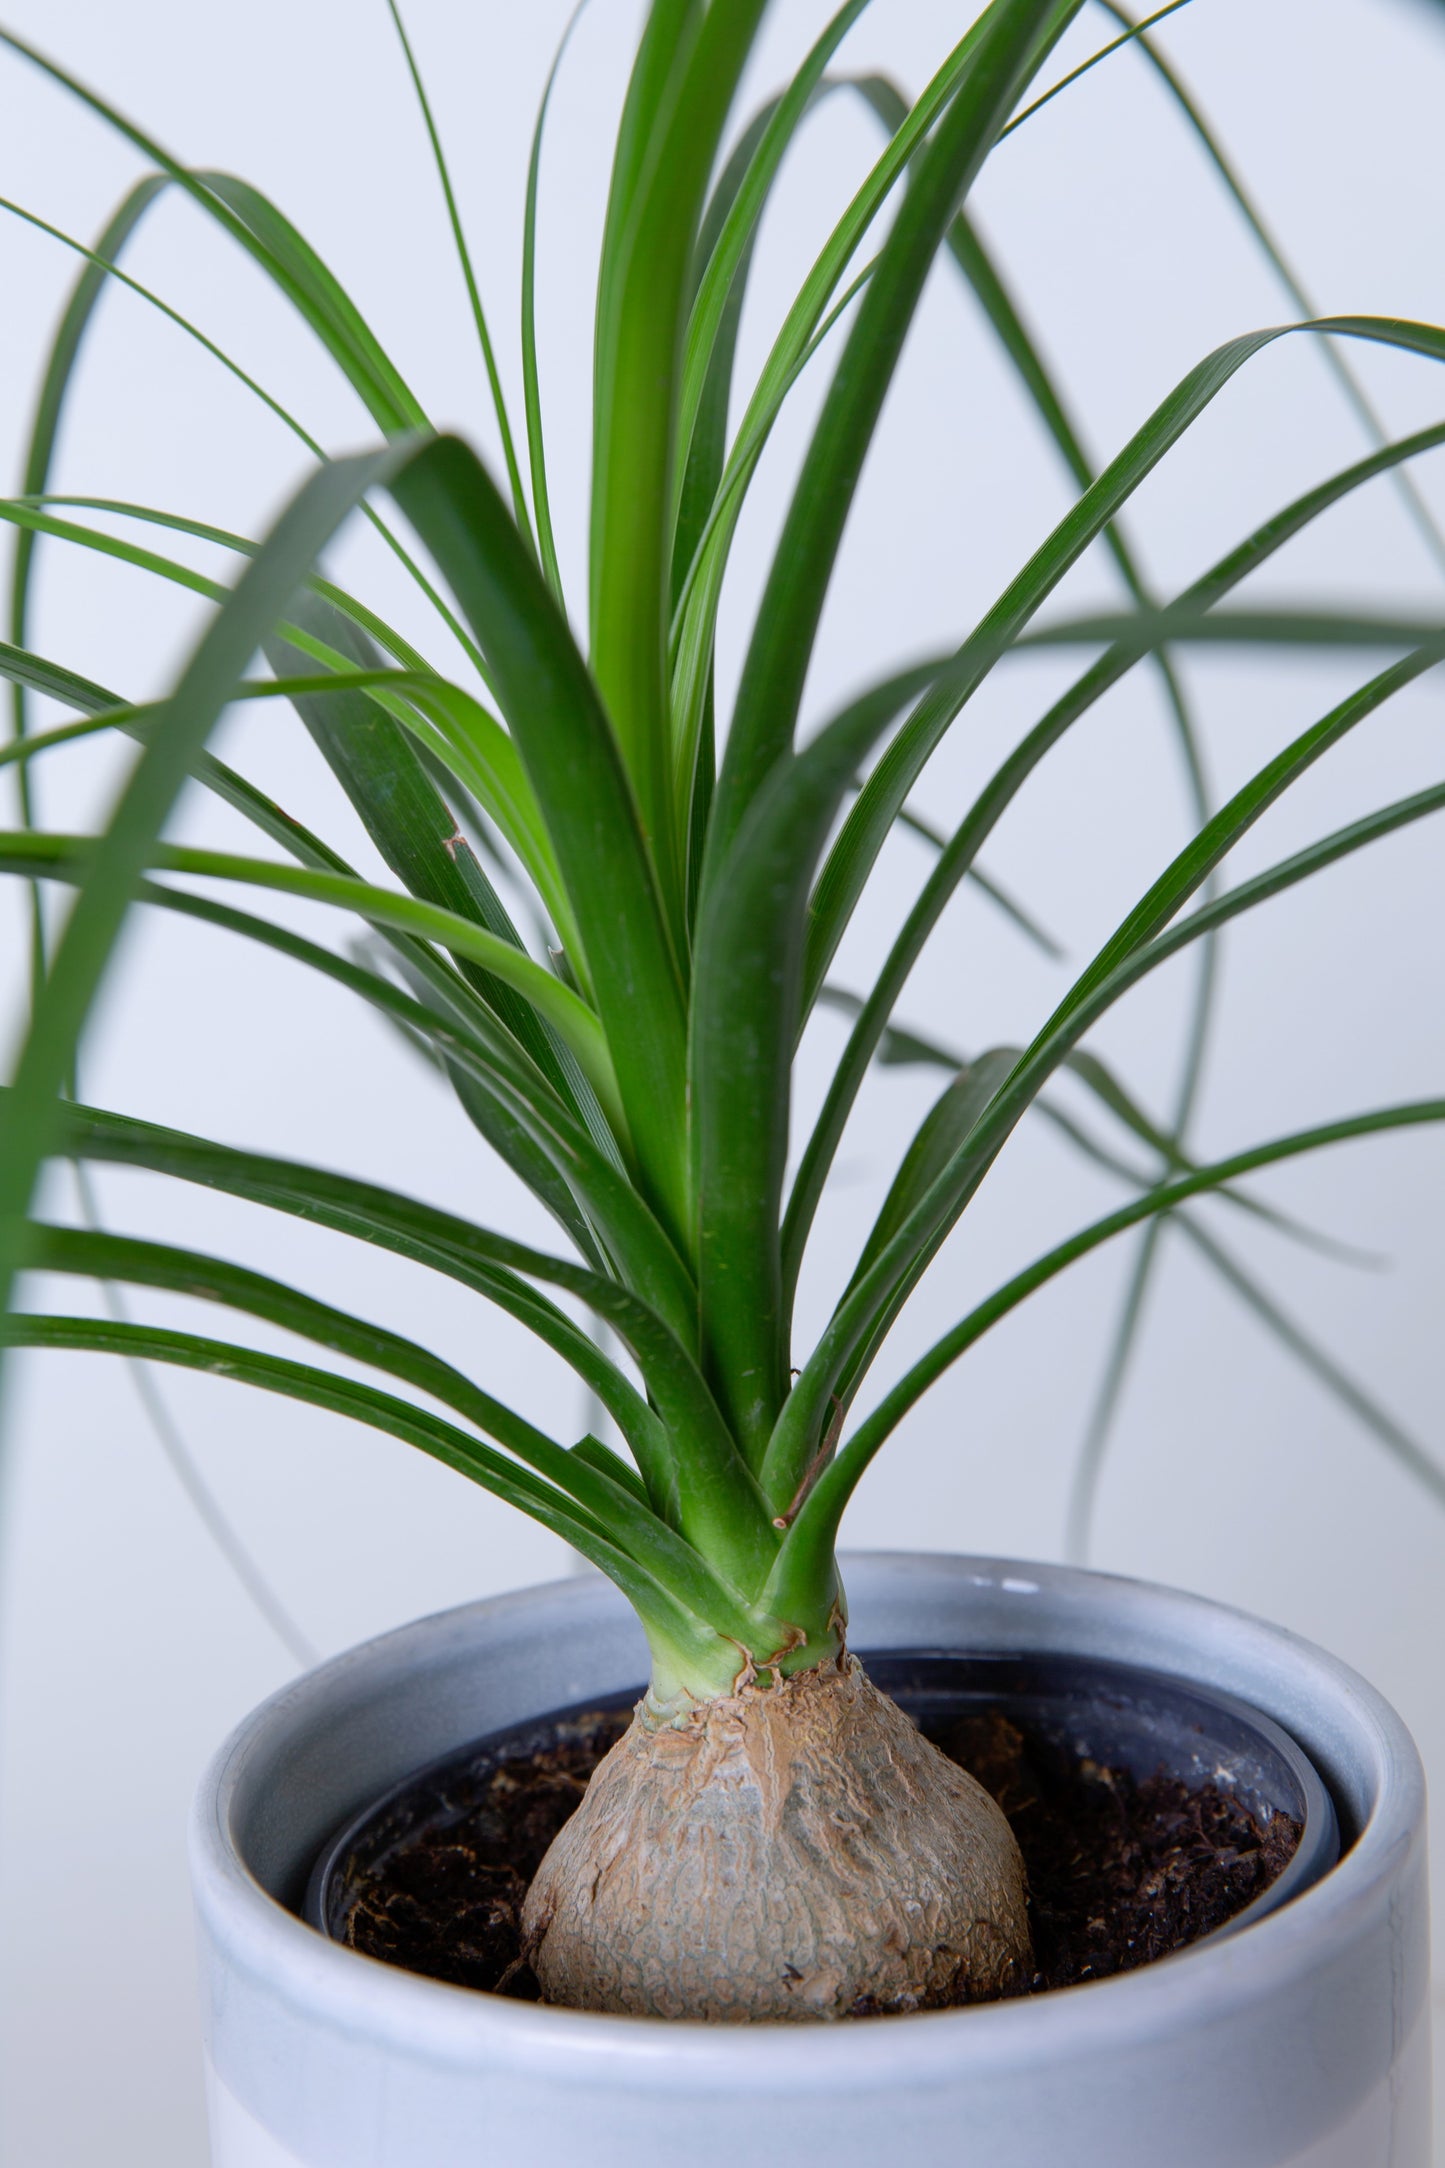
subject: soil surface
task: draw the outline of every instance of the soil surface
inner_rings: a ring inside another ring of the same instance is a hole
[[[1135,1968],[1193,1942],[1235,1916],[1278,1876],[1296,1849],[1301,1826],[1278,1811],[1264,1828],[1230,1792],[1210,1783],[1193,1790],[1163,1772],[1141,1781],[1124,1771],[1068,1757],[1049,1740],[1029,1735],[1003,1714],[989,1712],[922,1721],[920,1729],[992,1793],[1009,1820],[1026,1864],[1037,1971],[1030,1985],[1034,1993]],[[447,1982],[528,2000],[539,2000],[538,1984],[520,1956],[519,1919],[529,1883],[551,1841],[577,1805],[593,1767],[626,1727],[628,1712],[606,1711],[567,1720],[551,1744],[485,1769],[471,1791],[451,1783],[445,1810],[387,1847],[374,1871],[351,1871],[345,1941],[365,1954]]]

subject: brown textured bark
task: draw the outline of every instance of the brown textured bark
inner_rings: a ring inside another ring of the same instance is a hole
[[[642,1704],[625,1735],[596,1768],[581,1806],[549,1849],[527,1897],[522,1926],[529,1956],[548,2000],[600,2011],[718,2021],[807,2020],[945,2005],[1024,1984],[1032,1971],[1022,1862],[1005,1818],[985,1791],[930,1744],[849,1657],[769,1687],[754,1683],[661,1726]]]

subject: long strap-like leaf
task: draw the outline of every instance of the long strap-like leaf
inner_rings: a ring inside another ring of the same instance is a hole
[[[727,1602],[721,1585],[696,1552],[628,1489],[619,1498],[616,1485],[445,1361],[401,1335],[361,1320],[266,1276],[204,1254],[114,1234],[39,1225],[35,1231],[35,1269],[146,1286],[216,1303],[266,1322],[402,1382],[465,1418],[587,1511],[639,1562],[690,1604],[721,1605]],[[479,1464],[495,1470],[494,1455]]]
[[[675,937],[681,947],[685,886],[673,784],[667,681],[667,634],[671,597],[671,522],[679,377],[691,258],[704,191],[732,98],[767,0],[735,0],[703,11],[675,0],[655,0],[644,34],[623,128],[605,236],[596,331],[593,498],[590,569],[592,665],[633,783]],[[636,92],[657,81],[644,118]]]
[[[784,400],[820,336],[824,317],[860,246],[919,147],[972,64],[987,19],[981,16],[968,28],[923,89],[903,125],[870,170],[832,230],[792,304],[760,374],[736,435],[702,540],[694,552],[675,614],[673,696],[675,734],[680,745],[695,742],[711,670],[718,608],[728,557],[747,487]],[[739,215],[739,224],[757,213],[751,200]],[[787,147],[775,135],[769,157]],[[685,382],[684,401],[693,396]],[[697,352],[690,365],[702,365]]]
[[[487,1092],[544,1153],[601,1234],[623,1277],[665,1316],[676,1331],[688,1332],[695,1300],[690,1279],[673,1246],[615,1159],[597,1146],[523,1051],[483,1008],[474,1005],[466,1015],[469,1034],[486,1049],[481,1079]],[[242,878],[360,910],[375,923],[434,930],[464,952],[469,949],[499,972],[526,964],[553,993],[567,995],[567,989],[515,950],[467,923],[415,901],[326,873],[314,873],[261,861],[243,861],[169,845],[156,852],[157,864]],[[90,839],[58,838],[22,832],[0,838],[0,866],[69,880],[81,876]],[[528,1165],[498,1139],[498,1147],[525,1178]],[[465,1041],[450,1050],[449,1061],[465,1062],[469,1051]]]
[[[798,1028],[809,882],[831,823],[862,758],[899,713],[900,699],[887,689],[850,707],[802,752],[777,765],[751,807],[722,872],[704,899],[697,930],[690,1048],[700,1306],[719,1392],[751,1462],[759,1465],[787,1388],[788,1353],[778,1228],[789,1125],[790,1075]]]
[[[487,1007],[431,944],[392,927],[388,935],[401,968],[428,1006],[425,1013],[447,1019],[453,1043],[459,1026],[463,1045],[451,1044],[444,1057],[467,1114],[491,1144],[565,1229],[583,1257],[596,1267],[602,1263],[594,1232],[556,1160],[536,1143],[530,1119],[551,1104],[551,1089],[539,1071],[523,1094],[528,1116],[521,1119],[493,1092],[497,1047]],[[198,779],[305,867],[344,881],[357,879],[347,861],[228,766],[206,753],[195,767]],[[124,707],[113,693],[42,659],[0,645],[0,673],[82,710],[107,727],[136,728],[155,719],[153,709]],[[665,1239],[636,1252],[624,1234],[618,1248],[648,1275],[656,1268],[662,1276],[649,1281],[665,1305],[670,1301],[690,1321],[694,1304],[690,1285]],[[18,843],[11,870],[42,869],[57,878],[71,878],[76,870],[47,843]],[[251,919],[245,926],[250,935],[287,949],[281,930]],[[339,960],[302,944],[312,968],[347,969]],[[150,899],[201,912],[201,900],[168,894]],[[239,927],[239,919],[216,906],[215,921]],[[334,679],[312,688],[333,696],[337,689]],[[629,1200],[627,1225],[636,1220],[635,1200]],[[605,1224],[608,1215],[594,1195],[592,1200]],[[569,1176],[576,1172],[563,1151],[563,1164]],[[275,693],[273,684],[248,690]]]
[[[588,929],[587,970],[618,1076],[646,1188],[679,1242],[686,1241],[685,1020],[681,980],[630,786],[597,691],[552,594],[479,460],[455,438],[437,439],[396,483],[394,494],[443,571],[488,657],[497,692],[548,827],[578,924]]]
[[[77,283],[46,364],[32,447],[27,451],[27,495],[38,496],[44,488],[57,430],[79,350],[104,283],[122,284],[204,350],[268,410],[317,459],[326,457],[319,442],[283,403],[185,315],[125,271],[103,247],[89,248],[68,233],[8,198],[0,197],[0,210],[21,219],[82,258],[103,283],[93,286],[84,275]],[[479,653],[439,590],[375,508],[367,505],[364,515],[478,668],[484,670]],[[113,230],[120,248],[155,197],[149,178],[134,188],[101,236],[102,243]],[[20,569],[16,624],[23,623],[24,595],[33,568],[28,560]]]
[[[670,1442],[671,1471],[655,1466],[648,1472],[658,1497],[672,1485],[682,1529],[743,1586],[759,1583],[777,1545],[761,1500],[692,1357],[658,1314],[633,1291],[575,1262],[559,1258],[405,1195],[336,1172],[232,1148],[89,1107],[66,1107],[59,1148],[81,1157],[141,1167],[279,1210],[378,1245],[456,1279],[491,1298],[494,1269],[524,1274],[572,1293],[612,1327],[635,1357]]]
[[[1221,143],[1177,69],[1166,60],[1158,42],[1146,34],[1153,19],[1138,20],[1113,0],[1096,0],[1105,12],[1124,27],[1124,36],[1134,42],[1169,93],[1277,277],[1294,310],[1303,318],[1318,315],[1318,306],[1264,220]],[[1345,351],[1328,341],[1321,344],[1321,357],[1373,441],[1380,446],[1388,441],[1388,431]],[[1445,533],[1411,476],[1401,473],[1394,484],[1437,567],[1445,566]]]
[[[253,257],[268,278],[292,302],[341,367],[378,426],[390,436],[426,427],[425,414],[339,282],[283,214],[251,185],[230,175],[194,172],[77,77],[12,32],[0,28],[0,43],[25,59],[75,97],[156,166]]]
[[[397,1],[386,0],[400,42],[430,146],[467,295],[501,439],[516,521],[523,534],[530,534],[526,501],[516,456],[514,440],[487,319],[444,149],[418,62]]]
[[[471,694],[432,669],[408,642],[366,605],[328,581],[313,577],[292,611],[286,637],[304,653],[347,675],[356,691],[363,683],[346,658],[369,653],[365,642],[377,641],[401,666],[395,673],[367,672],[380,706],[426,746],[479,801],[528,871],[571,954],[575,975],[585,981],[585,962],[540,810],[511,740],[488,710]],[[0,519],[16,526],[22,535],[48,534],[155,575],[186,590],[220,601],[226,586],[184,564],[117,536],[62,518],[53,505],[82,505],[155,524],[254,557],[256,544],[210,525],[136,505],[106,500],[49,497],[39,503],[0,499]],[[321,611],[340,621],[328,640],[304,627],[321,623]],[[255,686],[242,686],[236,697],[258,697]],[[328,688],[314,685],[292,690],[316,693]],[[92,713],[106,704],[92,696]]]
[[[96,263],[88,263],[81,273],[56,333],[33,417],[20,490],[26,496],[43,493],[48,480],[68,384],[92,314],[109,274]],[[97,254],[106,260],[118,254],[166,182],[162,176],[153,176],[132,190],[97,242]],[[9,632],[15,645],[26,644],[29,595],[35,537],[23,530],[18,535],[12,564]],[[24,688],[17,685],[13,705],[15,734],[23,735],[28,724]],[[31,815],[27,784],[21,783],[22,814],[28,824]]]
[[[523,945],[487,874],[442,799],[405,729],[365,689],[293,697],[294,706],[390,868],[416,898],[471,920],[524,957]],[[626,1143],[626,1123],[599,1025],[588,1011],[588,1032],[597,1042],[594,1056],[578,1056],[571,1032],[545,1023],[549,973],[525,974],[535,987],[530,995],[514,980],[464,962],[458,966],[601,1144]],[[343,654],[351,667],[374,668],[380,660],[370,643],[327,603],[303,596],[292,610],[293,619]],[[272,642],[267,653],[279,677],[295,667],[296,653],[283,642]],[[609,1099],[606,1121],[597,1102],[594,1074],[602,1076]],[[573,1011],[585,1005],[554,980]]]
[[[836,1311],[778,1420],[763,1477],[771,1499],[790,1498],[801,1472],[810,1465],[839,1374],[891,1304],[901,1281],[916,1278],[920,1255],[934,1255],[1029,1103],[1094,1022],[1139,979],[1190,943],[1338,858],[1445,806],[1445,785],[1416,794],[1330,837],[1198,910],[1179,927],[1160,931],[1234,844],[1295,779],[1384,701],[1431,665],[1431,658],[1412,657],[1381,674],[1298,737],[1239,792],[1175,860],[1089,966],[1020,1059],[950,1163]]]
[[[1431,325],[1368,317],[1337,317],[1269,328],[1226,342],[1187,374],[1063,518],[957,652],[958,670],[943,687],[924,695],[909,722],[895,736],[854,804],[817,883],[806,998],[811,1006],[877,856],[918,776],[959,711],[1088,545],[1104,531],[1134,491],[1244,364],[1276,339],[1301,332],[1358,338],[1445,361],[1445,331]]]
[[[27,1251],[26,1213],[36,1176],[58,1130],[60,1094],[73,1066],[82,1030],[117,938],[126,904],[197,758],[262,639],[283,616],[287,604],[324,545],[370,486],[390,476],[410,454],[402,448],[339,461],[315,474],[283,514],[267,544],[243,573],[233,595],[211,624],[149,735],[106,832],[92,846],[87,876],[42,989],[7,1099],[0,1162],[0,1313],[8,1306],[11,1282]]]
[[[0,1345],[101,1352],[169,1363],[255,1387],[359,1421],[416,1447],[474,1481],[565,1540],[621,1588],[645,1624],[682,1649],[697,1648],[706,1658],[715,1655],[717,1633],[732,1619],[754,1634],[760,1621],[725,1590],[720,1592],[721,1623],[695,1613],[614,1538],[611,1520],[624,1494],[621,1485],[610,1495],[607,1525],[562,1493],[457,1427],[401,1398],[328,1371],[224,1341],[107,1320],[12,1313],[0,1323]]]
[[[559,604],[565,611],[565,599],[555,543],[547,477],[536,329],[536,246],[539,181],[544,132],[551,98],[565,50],[586,0],[578,0],[556,50],[547,78],[534,127],[529,158],[524,214],[521,289],[521,350],[528,459],[536,533],[543,572]]]
[[[757,228],[781,165],[820,86],[827,64],[870,0],[843,0],[807,53],[782,95],[770,102],[739,139],[708,212],[718,220],[715,233],[704,233],[703,269],[689,314],[679,397],[677,499],[678,571],[685,574],[701,531],[696,515],[686,517],[683,478],[693,467],[693,435],[708,408],[710,390],[731,374],[731,350]],[[696,495],[711,498],[722,472],[721,444],[709,446],[702,471],[695,474]]]
[[[1116,1071],[1093,1053],[1076,1047],[1065,1059],[1064,1068],[1125,1130],[1161,1160],[1167,1173],[1193,1173],[1197,1164],[1124,1086]],[[992,1049],[971,1061],[910,1027],[892,1026],[885,1030],[876,1059],[884,1067],[921,1065],[941,1069],[954,1080],[1003,1055],[1010,1071],[1022,1054],[1022,1048]],[[1227,1202],[1316,1253],[1359,1266],[1378,1266],[1382,1260],[1241,1192],[1225,1188],[1219,1195]],[[1150,1179],[1106,1150],[1055,1103],[1038,1098],[1033,1108],[1087,1157],[1136,1187],[1148,1187]],[[856,1017],[863,1005],[859,998],[832,986],[825,991],[828,1004]],[[893,1214],[887,1232],[891,1235],[900,1215]],[[871,1256],[860,1263],[860,1272],[871,1262]],[[876,1224],[870,1249],[880,1230]]]
[[[1028,733],[995,772],[950,838],[911,908],[861,1008],[803,1153],[788,1205],[783,1248],[785,1283],[791,1297],[814,1213],[860,1084],[911,972],[950,899],[1004,812],[1054,744],[1141,658],[1141,646],[1119,642],[1097,660]],[[1402,462],[1445,443],[1445,425],[1435,425],[1347,467],[1281,509],[1182,593],[1177,607],[1191,615],[1202,614],[1315,519],[1354,490]]]
[[[1004,1284],[912,1365],[819,1477],[785,1541],[768,1600],[784,1612],[794,1588],[811,1590],[831,1553],[842,1511],[874,1454],[928,1387],[996,1322],[1072,1263],[1124,1230],[1261,1168],[1355,1138],[1445,1121],[1445,1099],[1401,1105],[1305,1130],[1232,1156],[1150,1190],[1064,1242]],[[1445,1474],[1422,1457],[1415,1471],[1445,1503]]]
[[[708,856],[719,871],[750,802],[767,770],[790,746],[821,612],[862,464],[924,283],[950,220],[1022,90],[1080,7],[1083,0],[992,0],[969,68],[914,171],[913,180],[878,260],[812,437],[776,551],[747,654],[713,810]]]

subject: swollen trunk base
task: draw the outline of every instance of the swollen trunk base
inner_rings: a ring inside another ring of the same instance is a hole
[[[1003,1814],[978,1784],[931,1745],[850,1658],[766,1687],[757,1684],[695,1708],[680,1722],[658,1723],[645,1702],[591,1779],[582,1804],[548,1851],[528,1896],[522,1924],[533,1966],[548,2000],[595,2011],[719,2021],[816,2020],[865,2011],[914,2011],[994,1995],[1026,1982],[1031,1966],[1022,1862]]]

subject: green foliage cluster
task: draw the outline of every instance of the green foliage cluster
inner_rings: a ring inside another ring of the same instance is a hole
[[[387,1430],[458,1469],[563,1537],[625,1590],[649,1630],[661,1684],[717,1692],[744,1662],[785,1670],[820,1660],[842,1630],[834,1550],[842,1512],[871,1459],[924,1391],[997,1320],[1078,1256],[1211,1190],[1263,1212],[1237,1184],[1254,1170],[1335,1141],[1445,1117],[1440,1100],[1346,1118],[1200,1167],[1180,1142],[1197,1081],[1203,1015],[1173,1123],[1161,1129],[1082,1042],[1104,1013],[1149,972],[1321,867],[1445,805],[1445,785],[1386,806],[1231,889],[1214,879],[1231,848],[1312,764],[1445,654],[1441,625],[1224,608],[1239,583],[1345,495],[1445,441],[1441,426],[1380,447],[1282,510],[1166,606],[1148,591],[1118,522],[1133,493],[1241,367],[1285,332],[1321,336],[1359,404],[1338,341],[1365,340],[1440,362],[1445,334],[1430,325],[1351,316],[1303,320],[1233,340],[1194,367],[1097,475],[963,202],[989,153],[1033,108],[1042,71],[1086,0],[990,0],[914,102],[884,80],[829,72],[866,0],[841,6],[782,93],[728,136],[765,0],[652,0],[618,128],[597,285],[586,653],[569,624],[549,506],[534,318],[540,115],[527,188],[522,321],[524,428],[514,435],[444,156],[394,2],[389,0],[426,118],[502,432],[502,485],[463,441],[439,434],[343,288],[278,208],[241,180],[188,169],[84,86],[7,34],[4,43],[66,86],[152,163],[85,258],[51,353],[21,492],[0,509],[18,531],[11,629],[0,667],[16,688],[15,772],[96,731],[127,731],[141,747],[109,827],[92,836],[18,828],[0,836],[0,871],[77,888],[2,1115],[0,1272],[29,1266],[194,1295],[296,1334],[316,1352],[307,1362],[117,1317],[11,1315],[12,1343],[119,1352],[230,1376]],[[86,1013],[133,900],[245,937],[348,988],[441,1066],[477,1131],[550,1211],[564,1240],[555,1254],[346,1174],[232,1148],[77,1103],[66,1091]],[[244,379],[317,455],[314,473],[260,544],[153,509],[48,494],[59,419],[92,312],[152,204],[180,189],[276,284],[365,403],[383,442],[364,456],[329,460],[263,387]],[[1078,485],[1071,508],[956,649],[870,686],[801,743],[799,705],[858,478],[930,270],[945,251],[971,287]],[[961,1062],[893,1021],[911,970],[991,833],[1049,750],[1142,660],[1158,672],[1196,795],[1197,831],[1071,985],[1030,1042]],[[48,1155],[134,1166],[306,1219],[438,1271],[519,1320],[586,1382],[628,1448],[559,1443],[426,1348],[223,1259],[28,1215],[37,1169]],[[863,1382],[900,1313],[1019,1122],[1067,1068],[1153,1162],[1128,1203],[1051,1251],[971,1311],[854,1421]],[[171,694],[137,706],[28,650],[25,616],[39,537],[101,550],[212,597],[215,612]],[[1206,639],[1382,648],[1387,664],[1210,811],[1171,648]],[[843,90],[866,101],[884,148],[819,252],[754,383],[736,382],[737,331],[758,226],[788,152],[820,99]],[[915,1136],[817,1345],[794,1346],[793,1304],[816,1213],[864,1077],[875,1060],[941,1062],[950,1077]],[[1048,640],[1096,650],[1079,678],[1014,746],[951,833],[932,834],[907,801],[946,733],[1010,654]],[[372,882],[206,749],[219,717],[238,699],[290,700],[394,878]],[[839,349],[752,623],[731,715],[716,714],[714,664],[720,603],[746,494],[783,403],[824,342]],[[470,663],[461,683],[315,568],[331,537],[361,508],[387,538]],[[933,841],[935,863],[867,992],[838,989],[829,974],[891,831],[904,820]],[[787,1182],[794,1054],[820,1001],[852,1018],[824,1103]],[[195,888],[196,879],[327,904],[375,937],[365,961]],[[245,857],[160,840],[189,776],[252,822],[271,854]],[[1039,628],[1039,609],[1095,541],[1110,550],[1130,603],[1122,615]],[[75,515],[89,508],[228,547],[245,561],[230,589]],[[1438,1491],[1430,1461],[1357,1393],[1358,1412]],[[28,727],[27,693],[64,703],[78,719],[39,733]],[[426,553],[412,556],[376,500],[391,499]],[[1265,1303],[1203,1229],[1195,1234],[1251,1301]],[[327,1352],[384,1378],[384,1387],[327,1365]],[[1204,124],[1147,39],[1191,126]],[[1273,249],[1212,143],[1226,185]],[[1323,1376],[1327,1359],[1276,1317]]]

